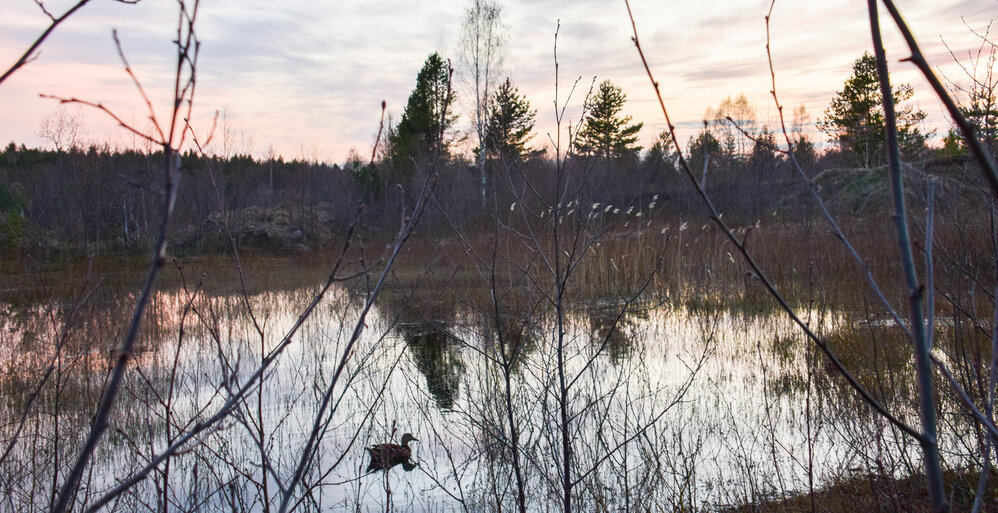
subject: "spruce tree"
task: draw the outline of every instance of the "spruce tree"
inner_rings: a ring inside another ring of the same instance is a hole
[[[500,160],[505,159],[522,159],[526,153],[526,143],[530,138],[535,122],[536,110],[531,108],[528,100],[520,94],[507,77],[503,84],[498,88],[490,102],[488,120],[485,135],[485,150],[487,158]]]
[[[626,95],[608,79],[600,83],[597,91],[586,103],[586,118],[583,128],[579,132],[577,142],[579,153],[611,159],[619,158],[640,151],[641,147],[636,145],[638,134],[644,123],[628,124],[632,120],[631,116],[621,116],[620,113],[626,100]]]
[[[456,119],[456,115],[452,114],[450,108],[456,98],[450,86],[451,70],[449,64],[435,51],[427,59],[418,74],[415,88],[409,97],[406,107],[397,126],[392,129],[388,138],[390,149],[389,155],[393,166],[397,172],[407,174],[412,171],[413,163],[439,152],[446,153],[448,149],[446,133]]]

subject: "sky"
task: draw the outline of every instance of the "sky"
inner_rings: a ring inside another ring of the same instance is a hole
[[[196,33],[201,41],[197,94],[191,124],[204,134],[218,111],[230,137],[217,128],[213,151],[243,152],[263,157],[269,154],[327,162],[343,162],[351,150],[368,156],[377,132],[383,99],[397,121],[425,58],[434,51],[453,61],[458,71],[455,86],[460,101],[470,96],[459,72],[461,21],[470,0],[203,0]],[[134,6],[108,0],[92,0],[48,37],[36,59],[0,85],[0,141],[43,147],[52,145],[38,135],[40,120],[57,112],[58,103],[39,94],[81,98],[105,104],[124,119],[143,127],[145,108],[117,55],[110,32],[116,28],[128,59],[161,116],[168,111],[174,55],[171,40],[176,34],[176,2],[169,0],[142,0]],[[585,95],[592,83],[610,79],[628,95],[624,113],[643,123],[640,142],[647,148],[666,125],[631,38],[631,27],[623,0],[501,0],[507,35],[503,71],[537,109],[536,133],[529,145],[541,148],[556,134],[554,43],[558,29],[559,101],[567,106],[566,119],[577,122]],[[766,16],[772,0],[631,0],[641,41],[683,142],[700,127],[707,108],[716,108],[727,96],[746,95],[760,123],[776,124],[766,49]],[[788,116],[802,104],[813,125],[849,75],[854,61],[871,47],[866,3],[855,0],[777,0],[773,10],[771,33],[777,92]],[[932,66],[959,85],[968,81],[942,41],[965,63],[981,42],[969,30],[984,32],[998,12],[998,0],[896,0]],[[912,64],[898,61],[909,55],[883,9],[881,18],[893,83],[909,82],[916,90],[914,101],[928,114],[925,129],[937,131],[936,142],[950,128],[944,111]],[[5,0],[0,22],[0,68],[8,68],[48,24],[34,0]],[[80,116],[85,142],[124,147],[137,145],[135,140],[101,112],[70,107],[69,114]],[[74,0],[46,0],[44,4],[53,14],[65,10]],[[460,130],[470,131],[467,101],[459,102]],[[574,95],[566,96],[578,79]]]

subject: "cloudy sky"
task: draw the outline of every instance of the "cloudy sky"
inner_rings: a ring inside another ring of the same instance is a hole
[[[397,120],[425,57],[435,50],[458,63],[461,20],[469,0],[345,0],[320,2],[305,0],[203,0],[198,32],[202,45],[194,124],[207,131],[215,110],[226,114],[232,149],[264,156],[271,150],[288,158],[302,157],[330,162],[342,162],[351,148],[368,154],[377,129],[382,99]],[[136,5],[94,0],[49,37],[37,59],[0,85],[0,142],[12,141],[30,146],[47,145],[37,134],[40,120],[58,109],[55,101],[39,98],[39,92],[104,102],[124,118],[143,124],[143,105],[119,62],[110,33],[116,28],[133,68],[157,103],[157,111],[166,112],[176,14],[175,3],[169,0],[143,0]],[[775,119],[765,49],[765,16],[771,0],[632,0],[642,42],[683,139],[694,131],[707,110],[731,95],[746,94],[762,122]],[[560,19],[558,46],[563,101],[569,85],[581,76],[579,87],[569,104],[568,117],[575,117],[592,80],[611,79],[629,95],[625,111],[645,124],[641,137],[646,146],[665,125],[631,39],[624,0],[502,0],[508,32],[505,72],[539,111],[533,145],[543,145],[554,129],[554,35]],[[871,46],[865,3],[857,0],[776,0],[772,31],[778,93],[788,109],[804,104],[813,123],[850,72],[853,61]],[[997,0],[897,0],[932,64],[954,81],[965,81],[941,40],[963,58],[979,44],[967,27],[983,32],[998,12]],[[33,0],[6,0],[0,20],[0,67],[7,69],[48,23]],[[918,92],[916,100],[929,116],[927,128],[943,132],[949,127],[942,111],[910,64],[896,62],[907,54],[883,14],[894,82],[910,82]],[[98,112],[82,112],[86,140],[127,146],[134,141]],[[67,0],[46,0],[49,11],[59,12],[73,3]]]

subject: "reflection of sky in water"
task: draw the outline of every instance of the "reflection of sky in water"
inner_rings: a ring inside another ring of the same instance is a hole
[[[626,450],[614,451],[578,491],[594,495],[593,483],[600,483],[610,502],[621,500],[623,489],[637,485],[622,481],[622,467],[638,475],[654,466],[658,482],[642,491],[664,505],[679,493],[696,503],[727,503],[784,489],[801,490],[807,488],[807,430],[803,379],[779,380],[806,372],[805,341],[785,317],[747,316],[722,312],[699,315],[692,311],[664,307],[622,315],[614,335],[607,335],[618,312],[603,306],[569,315],[566,331],[569,376],[582,372],[571,393],[576,458],[584,468],[606,456],[608,448],[630,439]],[[467,310],[430,322],[386,304],[374,309],[331,400],[336,413],[320,418],[325,430],[317,459],[308,467],[307,480],[323,482],[312,491],[319,507],[383,510],[386,493],[383,474],[363,475],[368,459],[363,447],[415,434],[415,471],[392,470],[388,475],[394,504],[403,511],[444,511],[460,509],[456,496],[472,505],[486,500],[492,482],[509,477],[501,460],[503,451],[487,433],[502,428],[501,378],[482,355],[488,351],[480,319]],[[254,504],[259,498],[247,479],[269,479],[271,495],[278,489],[274,476],[262,476],[256,438],[257,407],[262,407],[267,457],[283,481],[291,476],[319,403],[357,318],[359,298],[334,288],[300,329],[268,376],[260,398],[252,392],[238,415],[204,437],[206,443],[173,460],[172,484],[180,490],[238,482],[242,501]],[[178,350],[179,325],[186,300],[181,292],[159,293],[144,327],[155,349],[139,354],[121,402],[127,406],[114,427],[147,444],[126,452],[122,435],[109,435],[98,456],[99,464],[119,476],[149,454],[148,426],[161,425],[162,402],[174,355],[178,354],[175,419],[204,418],[223,401],[218,386],[222,360],[244,380],[259,362],[261,341],[237,296],[198,298],[184,319],[184,339]],[[541,472],[557,461],[554,386],[553,326],[541,320],[524,333],[524,350],[514,370],[516,419],[525,428],[521,439],[532,506],[553,498]],[[813,447],[818,485],[835,476],[831,472],[862,464],[854,455],[865,448],[871,427],[851,416],[842,424],[833,424],[835,407],[814,393]],[[250,300],[268,352],[281,340],[317,289],[258,294]],[[2,356],[11,366],[19,339],[51,339],[58,330],[42,308],[16,311],[3,304]],[[122,324],[89,316],[84,331]],[[819,330],[829,331],[843,320],[827,317],[812,324]],[[207,500],[206,509],[228,509],[217,495]],[[607,351],[593,360],[593,348],[607,338]],[[162,428],[156,428],[153,449],[164,447]],[[155,483],[146,480],[138,488],[151,494]],[[220,345],[209,338],[207,327],[219,334]],[[111,482],[95,477],[95,490]],[[28,333],[31,325],[45,333]],[[155,395],[144,384],[154,383]]]

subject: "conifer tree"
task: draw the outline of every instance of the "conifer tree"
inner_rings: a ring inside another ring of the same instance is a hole
[[[708,171],[717,171],[719,159],[724,152],[722,144],[707,128],[707,124],[705,121],[704,129],[695,136],[691,136],[687,143],[686,153],[688,164],[691,169],[694,173],[701,173],[706,162]]]
[[[534,127],[536,110],[530,108],[529,102],[511,83],[508,77],[494,94],[489,107],[488,123],[486,128],[485,147],[486,157],[493,159],[522,159],[526,153],[526,143],[531,137],[530,133]]]
[[[583,128],[579,132],[577,142],[579,153],[613,159],[640,152],[641,147],[636,145],[638,134],[644,123],[628,124],[632,120],[631,116],[621,116],[620,113],[626,100],[626,95],[608,79],[600,83],[598,91],[588,101],[586,107],[586,118]]]
[[[844,88],[833,98],[824,118],[818,121],[818,127],[845,150],[853,155],[857,164],[866,167],[881,165],[886,159],[884,147],[885,137],[884,116],[875,58],[868,52],[854,62],[852,75],[845,81]],[[920,123],[927,116],[924,112],[904,103],[912,97],[913,90],[910,84],[900,84],[892,87],[897,114],[898,136],[902,154],[908,156],[915,155],[924,148],[925,134],[921,132]]]
[[[448,146],[445,134],[456,119],[456,115],[451,113],[450,108],[454,101],[455,96],[450,86],[451,70],[449,64],[435,51],[427,59],[418,74],[415,88],[409,97],[406,107],[397,126],[392,129],[388,138],[390,149],[390,159],[396,171],[406,174],[412,171],[413,163],[438,151],[446,154]]]

